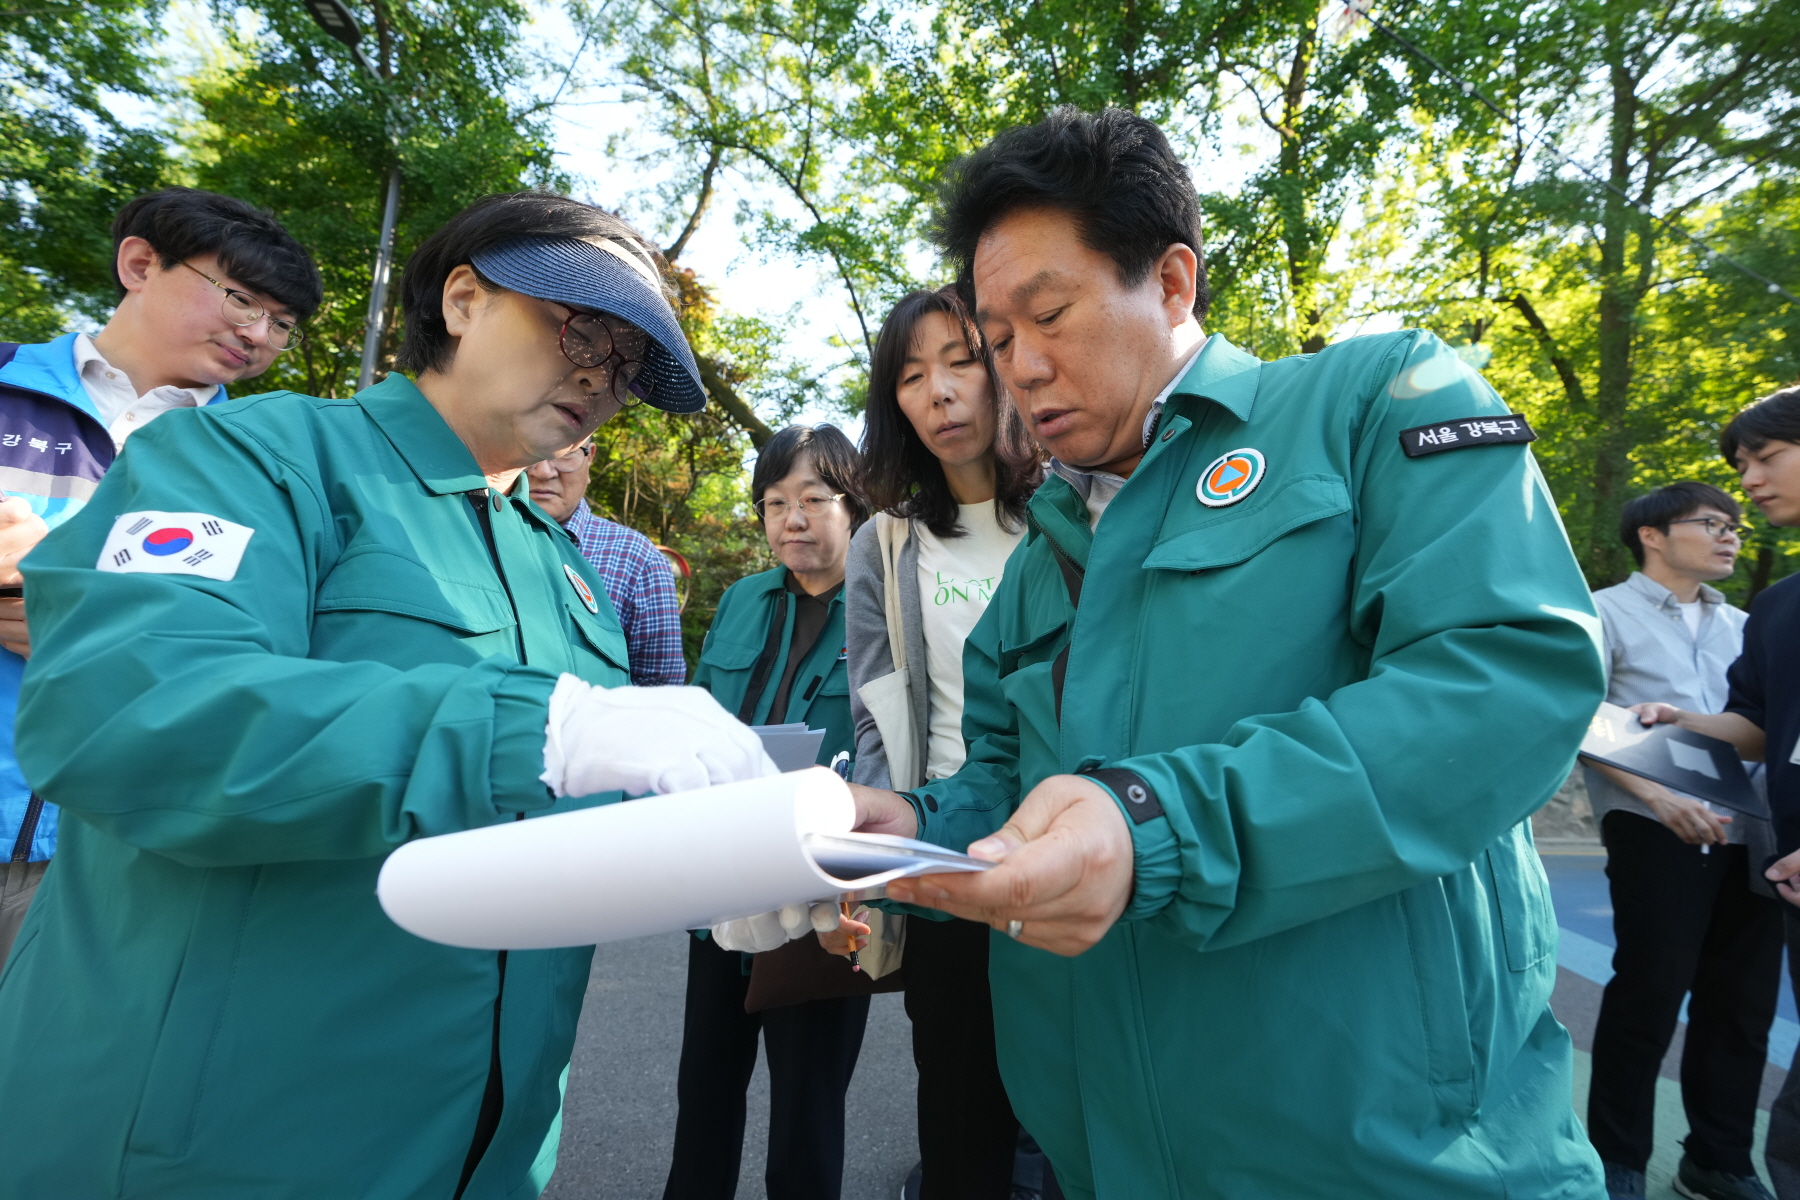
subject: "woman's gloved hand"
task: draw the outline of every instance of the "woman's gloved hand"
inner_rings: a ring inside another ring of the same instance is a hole
[[[550,700],[542,779],[557,797],[623,791],[632,795],[668,793],[757,778],[779,773],[755,732],[722,708],[706,689],[695,687],[595,687],[572,675],[562,674]]]
[[[794,939],[809,933],[826,933],[836,929],[841,917],[840,905],[834,900],[823,900],[805,904],[787,905],[780,909],[711,926],[711,935],[721,948],[748,953],[758,953],[779,948]]]

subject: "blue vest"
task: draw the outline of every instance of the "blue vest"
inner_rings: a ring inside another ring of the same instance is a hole
[[[23,498],[53,529],[81,510],[114,460],[114,443],[76,372],[73,343],[78,334],[71,333],[42,344],[0,343],[0,491]],[[57,810],[33,796],[20,771],[12,737],[24,658],[0,648],[0,851],[12,862],[48,860],[55,851]],[[213,402],[227,398],[222,387]]]

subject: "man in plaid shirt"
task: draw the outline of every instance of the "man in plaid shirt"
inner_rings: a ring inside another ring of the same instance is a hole
[[[593,515],[585,498],[594,446],[590,440],[558,457],[540,462],[529,468],[530,498],[574,535],[582,553],[601,577],[628,643],[631,682],[637,686],[680,685],[687,681],[673,571],[665,558],[645,536],[631,529]]]

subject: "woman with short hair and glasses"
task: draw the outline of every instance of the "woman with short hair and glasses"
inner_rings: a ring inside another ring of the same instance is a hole
[[[760,777],[775,770],[756,736],[700,689],[626,687],[627,647],[598,579],[566,532],[528,500],[526,468],[575,444],[630,402],[692,413],[705,397],[653,249],[619,218],[565,197],[526,192],[478,201],[424,241],[404,271],[402,370],[349,398],[278,392],[166,415],[138,435],[82,511],[32,552],[25,568],[38,644],[18,708],[21,763],[44,797],[76,814],[0,982],[0,1126],[9,1132],[5,1177],[18,1195],[428,1196],[470,1200],[537,1195],[554,1167],[559,1090],[589,973],[591,947],[499,953],[429,943],[394,926],[376,902],[377,873],[400,843],[638,796]]]
[[[855,752],[844,636],[843,581],[850,538],[868,516],[859,455],[847,438],[832,425],[794,426],[780,430],[760,452],[752,477],[752,501],[778,566],[734,582],[724,593],[700,654],[694,681],[748,725],[799,723],[826,731],[816,760],[821,766]],[[690,937],[683,1047],[678,1076],[679,1113],[665,1200],[728,1200],[736,1194],[746,1114],[746,1091],[756,1062],[759,1031],[767,1050],[772,1092],[766,1183],[769,1200],[836,1200],[841,1184],[844,1154],[844,1097],[860,1050],[869,1004],[868,996],[818,1000],[747,1014],[752,955],[722,948],[705,930]]]

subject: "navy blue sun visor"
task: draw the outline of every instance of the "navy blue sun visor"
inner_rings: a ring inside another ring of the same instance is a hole
[[[642,379],[651,386],[644,402],[673,413],[696,413],[705,407],[706,395],[693,354],[665,297],[652,279],[654,269],[646,255],[621,245],[615,253],[579,239],[522,237],[472,256],[472,265],[489,281],[527,296],[601,312],[621,318],[643,330],[650,337]]]

